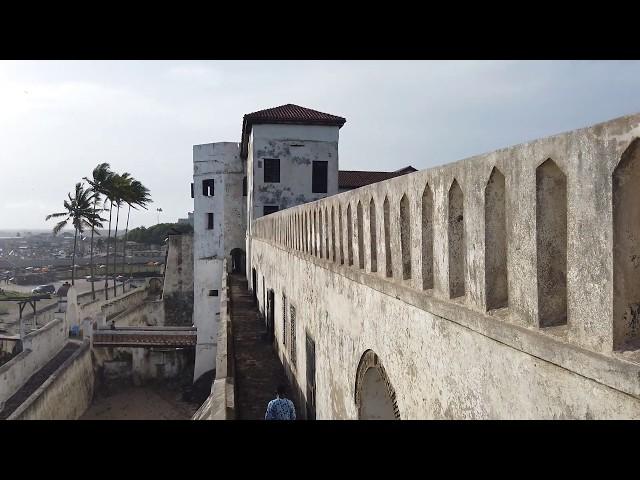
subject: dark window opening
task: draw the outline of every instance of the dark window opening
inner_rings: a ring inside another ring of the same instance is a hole
[[[278,206],[269,206],[265,205],[263,208],[263,215],[268,215],[272,213],[278,212],[279,208]]]
[[[202,181],[202,186],[203,196],[214,196],[214,179],[208,179]]]
[[[327,193],[328,189],[328,161],[313,161],[312,174],[312,193]]]
[[[282,338],[283,346],[287,344],[286,340],[287,336],[287,326],[286,305],[286,297],[284,293],[283,292],[282,299],[282,307],[283,329]]]
[[[218,290],[209,290],[209,296],[215,296],[217,297],[219,295]]]
[[[307,419],[311,420],[315,420],[316,416],[316,408],[315,403],[316,393],[316,383],[315,379],[316,375],[315,360],[315,343],[308,333],[306,335],[306,368],[307,390],[306,404],[307,410]]]
[[[190,188],[191,186],[191,198],[194,198],[194,183],[191,183]]]
[[[280,183],[280,159],[264,159],[264,183]]]
[[[296,334],[296,310],[294,306],[290,304],[290,330],[291,328],[290,335],[290,353],[291,363],[294,368],[297,364]]]
[[[208,224],[207,229],[213,229],[213,221],[214,221],[213,217],[213,213],[207,213]]]
[[[247,178],[246,175],[243,179],[243,196],[247,197]]]

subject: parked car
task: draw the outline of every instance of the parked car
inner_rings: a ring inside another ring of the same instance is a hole
[[[122,275],[118,275],[116,278],[116,281],[121,282],[125,282],[127,279],[127,277]]]
[[[54,294],[56,290],[55,286],[51,284],[49,285],[41,285],[33,289],[32,290],[32,294]]]
[[[104,277],[97,276],[93,276],[89,275],[85,277],[87,282],[95,282],[104,280]]]

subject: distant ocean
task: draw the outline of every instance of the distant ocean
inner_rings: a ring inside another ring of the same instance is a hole
[[[21,237],[40,234],[43,233],[51,233],[53,228],[43,229],[30,229],[0,229],[0,237],[16,237],[19,232]],[[69,231],[67,232],[73,233],[73,230],[69,229],[65,229],[63,232]],[[101,230],[100,234],[106,234],[108,230]]]

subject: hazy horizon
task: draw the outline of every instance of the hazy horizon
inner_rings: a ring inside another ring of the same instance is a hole
[[[160,223],[175,222],[194,209],[189,186],[192,180],[192,145],[223,141],[239,142],[243,115],[250,112],[290,103],[345,117],[348,121],[340,131],[339,166],[346,170],[394,170],[409,165],[423,169],[586,126],[640,111],[640,61],[0,61],[0,163],[2,170],[0,177],[0,230],[48,230],[55,224],[44,220],[47,214],[60,211],[66,194],[99,163],[108,162],[116,172],[128,171],[150,189],[153,201],[148,211],[131,211],[130,228],[158,224],[157,208],[162,208]],[[120,211],[120,228],[124,228],[127,213]]]

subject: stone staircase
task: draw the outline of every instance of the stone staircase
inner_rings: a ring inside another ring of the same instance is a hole
[[[33,374],[17,392],[6,401],[3,409],[0,413],[0,420],[5,420],[45,382],[73,353],[80,347],[81,343],[73,342],[69,341],[58,354],[57,354],[46,364],[39,370]]]
[[[229,274],[234,351],[235,352],[236,418],[242,420],[263,420],[268,402],[275,398],[275,390],[279,384],[284,384],[290,387],[283,368],[274,350],[271,342],[266,339],[266,326],[260,319],[252,294],[248,290],[248,281],[240,274]],[[299,416],[298,405],[295,410]]]

